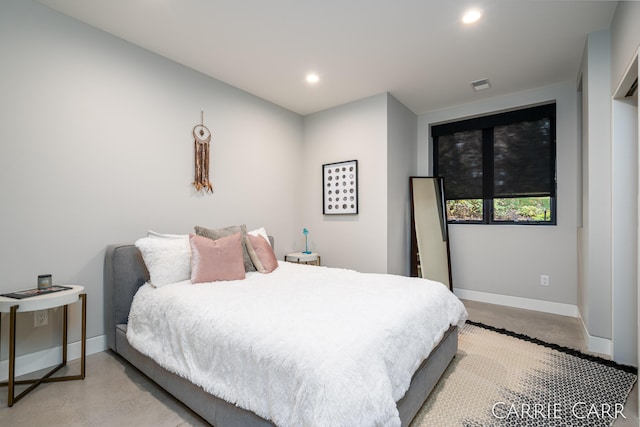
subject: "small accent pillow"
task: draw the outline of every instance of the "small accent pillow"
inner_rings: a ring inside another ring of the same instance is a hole
[[[214,240],[206,237],[190,234],[189,239],[192,253],[191,264],[191,279],[192,283],[198,283],[231,280],[240,280],[245,278],[245,270],[244,266],[241,239],[241,232]]]
[[[157,288],[172,283],[187,280],[191,277],[191,250],[187,234],[180,238],[169,238],[147,237],[141,238],[136,241],[135,245],[140,251],[150,275],[150,283]]]
[[[264,227],[262,227],[257,229],[249,231],[247,233],[254,236],[259,236],[259,235],[264,237],[271,246],[270,240],[269,242],[269,237]]]
[[[214,240],[240,232],[241,234],[241,241],[244,267],[246,272],[256,271],[256,270],[247,251],[245,241],[245,237],[247,233],[246,225],[243,224],[239,226],[231,226],[219,229],[211,229],[199,226],[194,226],[195,234],[201,236]]]
[[[263,273],[270,273],[278,267],[278,262],[274,252],[270,244],[267,239],[260,235],[254,237],[251,233],[246,236],[246,244],[253,262],[258,272]]]

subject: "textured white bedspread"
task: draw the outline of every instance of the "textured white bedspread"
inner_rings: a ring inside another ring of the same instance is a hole
[[[461,326],[467,317],[464,306],[443,284],[422,279],[382,274],[364,274],[353,271],[280,262],[280,266],[271,274],[248,273],[245,280],[192,285],[188,280],[156,289],[147,284],[141,287],[135,296],[129,317],[127,337],[132,346],[164,367],[200,386],[209,392],[282,426],[400,426],[396,403],[407,391],[413,374],[451,325]]]

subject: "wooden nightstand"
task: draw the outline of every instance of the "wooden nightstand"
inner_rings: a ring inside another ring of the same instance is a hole
[[[66,286],[71,289],[20,299],[0,296],[0,313],[9,313],[9,349],[8,364],[9,368],[8,381],[0,383],[0,386],[8,386],[8,406],[10,407],[41,383],[85,379],[86,331],[86,294],[83,286]],[[62,345],[62,362],[39,379],[15,380],[16,338],[16,313],[50,309],[63,306]],[[58,377],[50,377],[57,371],[66,365],[67,359],[68,306],[79,301],[82,303],[81,308],[82,312],[81,323],[82,334],[81,343],[81,359],[80,374]],[[15,396],[15,385],[32,384],[17,396]]]
[[[310,264],[320,266],[321,264],[321,258],[319,254],[314,252],[308,253],[298,252],[293,253],[285,254],[285,261],[299,263]]]

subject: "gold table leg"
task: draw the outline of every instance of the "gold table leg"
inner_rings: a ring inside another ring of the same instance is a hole
[[[11,407],[32,390],[42,383],[85,379],[86,335],[86,294],[79,294],[82,304],[82,315],[81,326],[82,330],[81,347],[81,363],[80,374],[58,377],[51,377],[53,374],[66,365],[67,359],[68,305],[64,305],[63,312],[63,325],[62,362],[47,373],[42,377],[37,379],[21,380],[15,381],[15,364],[16,316],[18,305],[10,307],[9,342],[9,372],[8,381],[0,383],[0,386],[8,385],[8,406]],[[30,384],[32,385],[16,396],[15,395],[15,385],[21,385],[23,384]]]

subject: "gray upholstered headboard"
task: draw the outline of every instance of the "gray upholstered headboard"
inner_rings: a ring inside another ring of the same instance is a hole
[[[108,245],[105,252],[104,269],[104,301],[105,331],[108,347],[117,351],[115,334],[117,325],[126,324],[128,320],[128,316],[133,298],[139,287],[149,280],[149,274],[138,248],[131,244]],[[272,246],[274,246],[274,237],[268,236]]]
[[[132,300],[139,287],[149,280],[149,274],[138,248],[131,244],[109,245],[106,250],[104,268],[105,331],[109,348],[116,350],[115,329],[118,324],[126,324]]]

